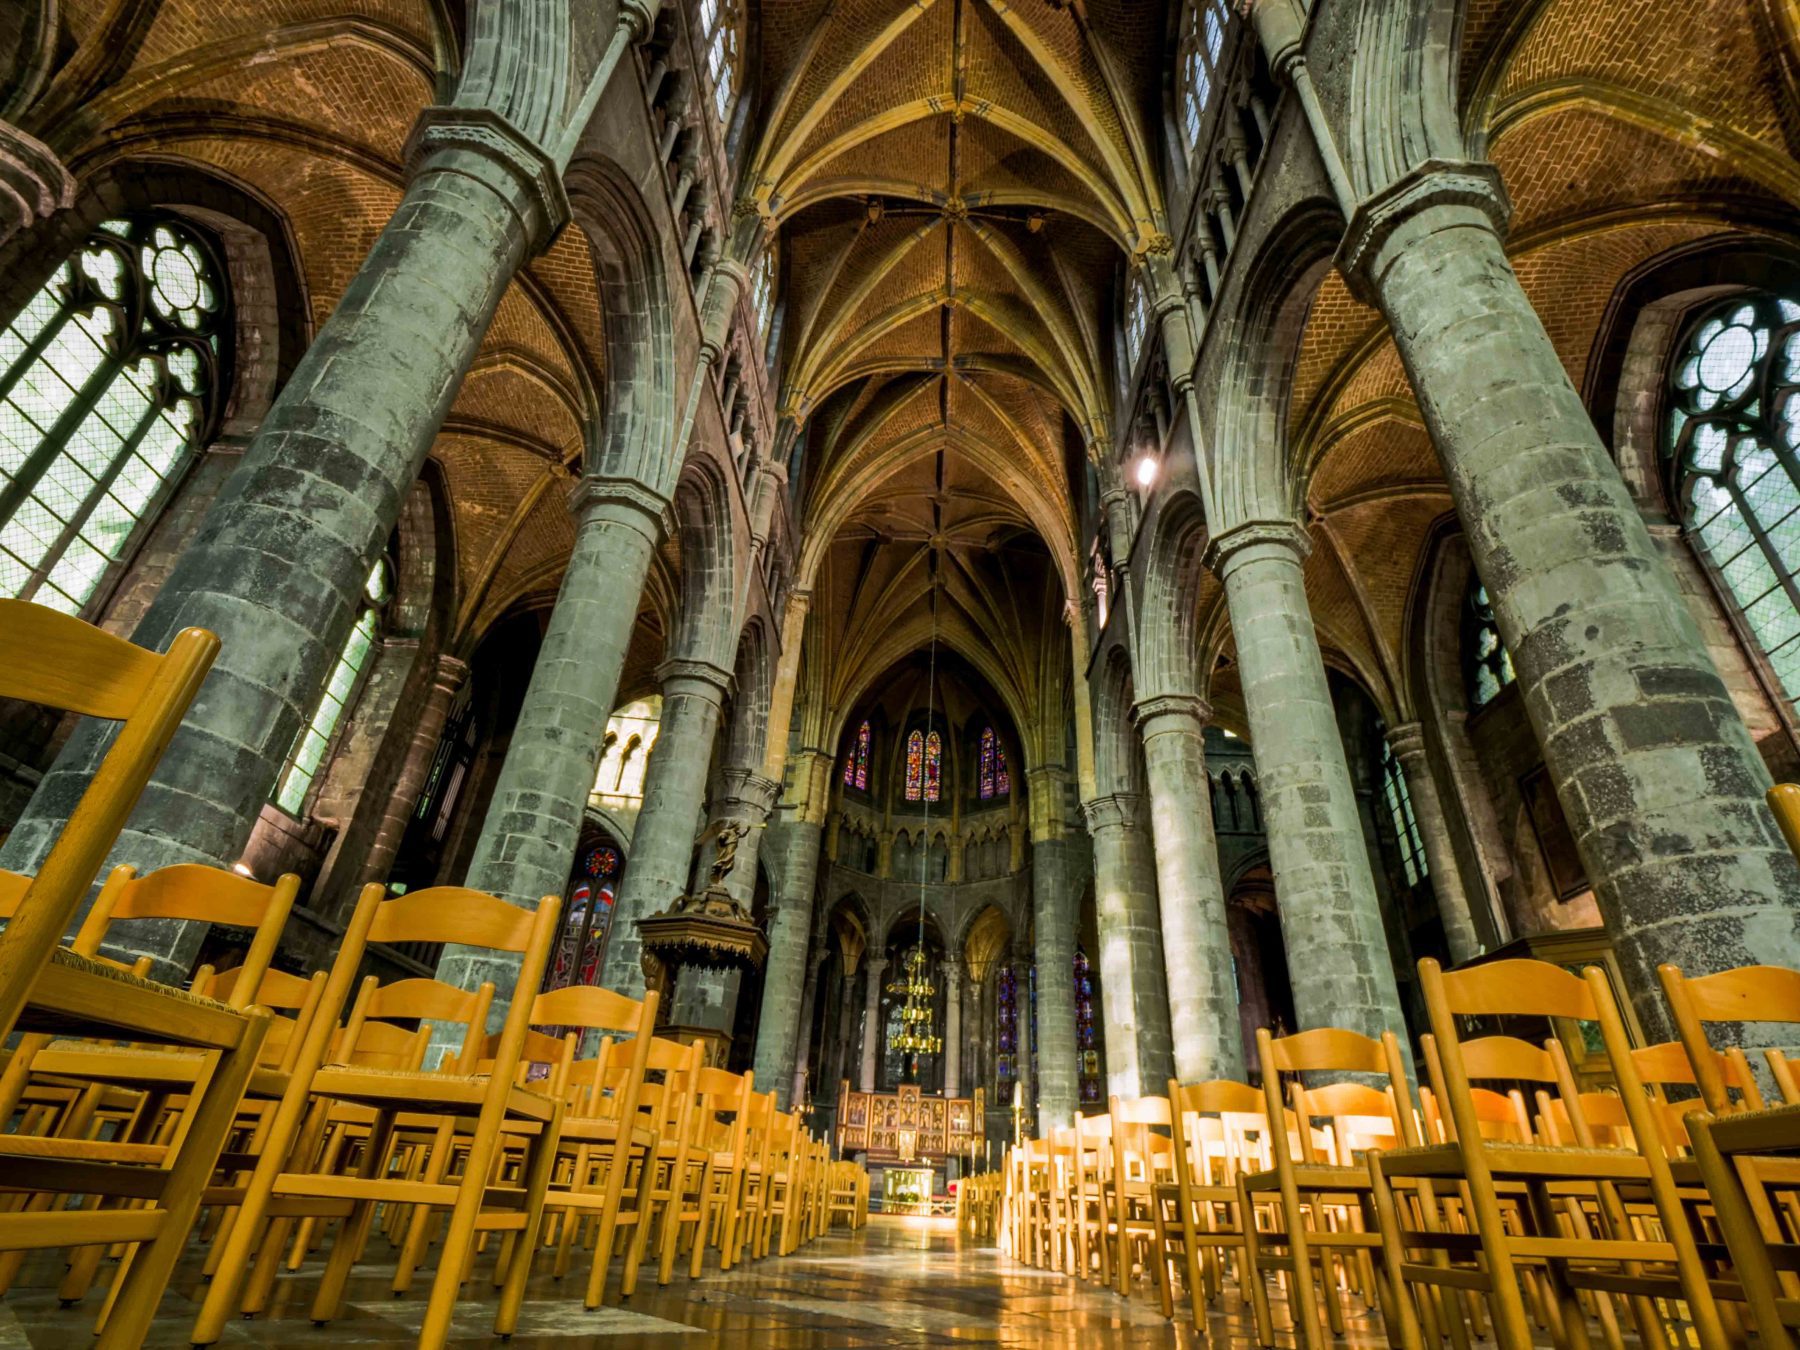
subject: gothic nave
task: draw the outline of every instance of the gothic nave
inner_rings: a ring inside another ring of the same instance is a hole
[[[1778,0],[2,0],[0,51],[0,1346],[484,1342],[1165,1344],[1786,1347],[1800,1317],[1800,918],[1800,673],[1800,4]]]

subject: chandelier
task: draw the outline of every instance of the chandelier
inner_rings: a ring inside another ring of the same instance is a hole
[[[889,1045],[907,1056],[934,1055],[942,1051],[942,1038],[932,1032],[933,1017],[930,1002],[935,990],[926,972],[927,956],[921,944],[908,951],[902,963],[902,974],[889,984],[887,991],[904,999],[897,1013],[900,1029],[889,1037]]]

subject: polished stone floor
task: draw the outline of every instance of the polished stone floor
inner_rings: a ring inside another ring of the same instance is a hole
[[[584,1346],[675,1347],[697,1350],[710,1346],[835,1347],[987,1345],[1098,1348],[1203,1344],[1190,1327],[1175,1327],[1161,1317],[1151,1291],[1128,1299],[1010,1261],[991,1247],[958,1237],[950,1221],[878,1217],[854,1236],[840,1230],[785,1258],[750,1263],[725,1275],[712,1268],[699,1280],[644,1286],[625,1304],[590,1313],[581,1306],[578,1272],[562,1283],[536,1273],[514,1347],[527,1350]],[[306,1320],[308,1301],[322,1262],[282,1279],[272,1317],[234,1323],[222,1344],[274,1347],[403,1346],[413,1341],[422,1315],[422,1291],[398,1300],[387,1290],[391,1270],[370,1264],[355,1278],[347,1316],[325,1329]],[[82,1308],[60,1309],[53,1289],[60,1270],[48,1256],[33,1262],[0,1306],[0,1350],[85,1346],[97,1294]],[[170,1291],[150,1346],[185,1346],[199,1273],[183,1270]],[[459,1310],[457,1345],[491,1345],[492,1305],[483,1280]],[[1209,1328],[1214,1346],[1252,1345],[1247,1312],[1229,1295]],[[1366,1327],[1354,1328],[1348,1345],[1362,1347],[1381,1343]]]

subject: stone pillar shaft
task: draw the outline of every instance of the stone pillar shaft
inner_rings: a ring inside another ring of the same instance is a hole
[[[867,981],[861,1071],[861,1092],[875,1091],[878,1061],[883,1035],[880,1012],[883,974],[888,963],[885,957],[869,956],[865,963]]]
[[[1069,838],[1034,838],[1032,849],[1033,924],[1037,978],[1037,1056],[1036,1103],[1043,1130],[1072,1126],[1077,1107],[1076,1020],[1072,975],[1082,865],[1077,846]],[[1019,1078],[1030,1087],[1032,1046],[1029,971],[1023,958],[1016,962]]]
[[[400,772],[364,864],[365,880],[384,880],[390,871],[424,788],[453,703],[469,674],[467,662],[448,654],[437,658],[432,685],[422,707]]]
[[[822,961],[812,961],[809,966],[800,1008],[799,1024],[790,1100],[795,1110],[807,1101],[807,1082],[811,1067],[811,1031],[822,966]]]
[[[640,998],[645,987],[637,922],[666,909],[688,886],[705,783],[729,676],[724,670],[703,661],[679,660],[666,663],[661,672],[663,702],[659,733],[646,767],[643,804],[635,826],[628,865],[618,896],[604,966],[604,986]]]
[[[1457,965],[1481,955],[1482,945],[1459,870],[1447,820],[1425,748],[1422,725],[1408,722],[1389,729],[1388,742],[1403,774],[1428,865],[1451,959]]]
[[[114,853],[144,870],[186,860],[227,866],[237,859],[355,619],[364,581],[395,523],[508,283],[533,246],[547,239],[568,209],[544,156],[494,113],[429,109],[414,140],[417,167],[391,220],[280,393],[238,466],[132,636],[138,643],[161,650],[179,629],[195,624],[218,633],[223,647],[195,707],[162,760]],[[6,843],[3,866],[34,873],[99,762],[105,728],[89,721],[72,737]],[[160,973],[187,965],[201,930],[171,927]]]
[[[960,1095],[962,1034],[961,1003],[962,982],[960,962],[948,957],[942,965],[946,1013],[943,1033],[944,1075],[943,1096],[953,1098]]]
[[[1303,584],[1304,534],[1290,522],[1253,522],[1224,533],[1214,544],[1214,567],[1222,575],[1237,649],[1288,964],[1294,976],[1295,1011],[1303,1028],[1339,1026],[1372,1036],[1405,1028],[1357,802]]]
[[[1214,831],[1203,734],[1211,710],[1198,698],[1173,696],[1140,700],[1134,710],[1143,738],[1156,866],[1176,1074],[1185,1083],[1244,1078],[1244,1059],[1223,886]]]
[[[1106,1068],[1110,1094],[1133,1097],[1164,1090],[1174,1072],[1168,991],[1156,887],[1156,863],[1140,796],[1114,793],[1086,803],[1089,832],[1093,842],[1102,1002],[1106,1033]],[[1067,985],[1071,978],[1066,967],[1049,975]]]
[[[1344,271],[1387,318],[1440,457],[1479,572],[1489,594],[1537,737],[1646,1032],[1659,1039],[1669,1029],[1654,968],[1669,961],[1694,974],[1753,963],[1800,964],[1800,871],[1761,801],[1769,776],[1663,560],[1506,256],[1498,231],[1507,205],[1490,166],[1427,164],[1358,212],[1345,244]]]
[[[812,908],[822,846],[822,827],[816,822],[796,818],[770,826],[771,878],[776,891],[769,924],[769,951],[765,967],[754,1064],[758,1082],[774,1085],[779,1095],[794,1078],[798,1043],[803,1031],[800,1020],[802,984],[812,925]]]

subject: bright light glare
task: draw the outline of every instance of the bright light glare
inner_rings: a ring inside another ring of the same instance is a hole
[[[1138,461],[1135,470],[1136,482],[1142,487],[1149,487],[1154,483],[1157,473],[1157,463],[1153,457],[1146,455]]]

